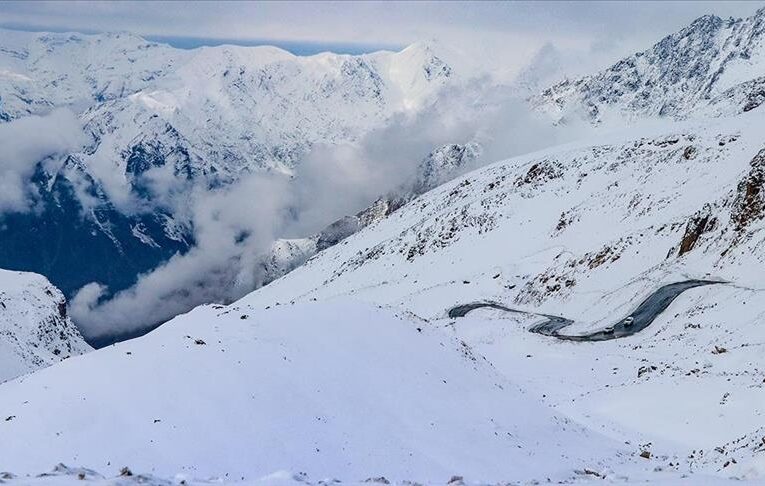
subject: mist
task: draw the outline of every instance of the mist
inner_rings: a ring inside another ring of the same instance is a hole
[[[384,126],[368,133],[359,142],[336,145],[316,144],[300,161],[293,176],[270,173],[253,173],[228,186],[216,189],[196,187],[176,198],[177,210],[187,212],[193,226],[196,246],[184,255],[177,255],[151,272],[140,276],[135,286],[110,296],[107,288],[96,281],[83,287],[71,301],[71,314],[84,335],[89,338],[128,333],[164,321],[204,303],[228,303],[240,298],[263,284],[258,263],[277,239],[306,237],[316,233],[340,217],[359,211],[383,195],[409,187],[416,178],[419,164],[431,151],[445,144],[478,143],[483,150],[480,158],[451,177],[483,165],[578,137],[584,129],[576,124],[558,128],[529,110],[527,102],[516,97],[514,88],[493,85],[488,79],[477,79],[461,86],[444,88],[432,103],[415,113],[399,113]],[[176,181],[156,177],[154,192],[171,194],[176,188]]]
[[[31,180],[39,162],[57,164],[59,158],[82,147],[87,141],[79,120],[72,111],[61,108],[42,116],[31,116],[0,124],[0,195],[0,215],[7,212],[26,212],[34,209],[37,192]]]

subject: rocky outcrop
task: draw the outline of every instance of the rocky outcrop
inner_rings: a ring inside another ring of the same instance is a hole
[[[751,68],[751,60],[762,56],[765,36],[765,9],[760,9],[751,17],[743,19],[725,19],[712,15],[705,15],[678,32],[667,36],[651,48],[623,59],[599,73],[572,80],[565,80],[546,89],[538,96],[532,98],[532,103],[558,120],[564,120],[571,114],[578,113],[594,122],[599,122],[607,110],[614,110],[627,117],[656,116],[685,118],[694,110],[710,105],[726,105],[714,108],[721,114],[734,114],[758,108],[764,99],[760,81],[730,76],[730,72],[761,73]]]
[[[690,251],[695,247],[701,236],[701,235],[710,231],[716,227],[717,219],[709,214],[708,212],[704,212],[701,214],[697,214],[690,218],[686,226],[685,232],[681,241],[677,256],[681,256]]]
[[[262,255],[260,265],[262,272],[260,280],[261,285],[265,285],[290,272],[319,252],[336,245],[357,232],[385,218],[418,196],[471,169],[482,153],[481,145],[472,142],[465,144],[446,144],[432,151],[420,162],[414,181],[403,185],[399,189],[377,199],[372,204],[355,214],[342,217],[329,225],[317,234],[302,239],[292,240],[278,240],[266,255]]]
[[[731,213],[731,219],[737,232],[742,232],[754,221],[762,219],[765,214],[765,194],[762,187],[765,183],[765,149],[762,149],[750,162],[750,170],[744,178],[739,182]]]
[[[66,301],[63,294],[42,276],[29,273],[0,270],[0,382],[5,381],[65,359],[92,350],[67,315]]]

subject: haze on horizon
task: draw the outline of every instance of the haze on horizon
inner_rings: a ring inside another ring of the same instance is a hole
[[[299,55],[309,55],[324,51],[355,54],[384,49],[398,50],[415,42],[435,39],[469,55],[478,55],[511,75],[521,69],[540,48],[548,44],[577,58],[578,65],[587,58],[587,66],[580,67],[582,72],[597,69],[647,46],[705,14],[713,14],[724,17],[746,17],[762,5],[747,1],[667,2],[457,2],[345,2],[327,1],[305,2],[257,2],[209,1],[193,2],[193,8],[180,8],[181,2],[67,2],[51,1],[31,2],[8,1],[0,3],[0,27],[20,30],[93,33],[113,31],[125,31],[182,48],[227,44],[242,45],[275,45]]]

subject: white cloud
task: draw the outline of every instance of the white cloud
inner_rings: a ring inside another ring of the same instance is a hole
[[[34,173],[37,163],[47,158],[61,156],[78,149],[87,141],[81,127],[80,122],[72,112],[66,109],[58,109],[45,116],[30,116],[0,125],[0,214],[10,211],[21,212],[30,210],[34,203],[35,189],[30,180]]]
[[[93,337],[136,330],[186,311],[201,303],[223,301],[241,296],[255,286],[254,256],[261,254],[280,232],[280,228],[286,219],[284,212],[289,206],[286,175],[255,174],[244,178],[237,184],[211,192],[199,188],[186,197],[193,202],[188,209],[194,222],[196,246],[184,255],[177,255],[150,273],[140,276],[137,285],[120,292],[106,302],[98,302],[106,289],[96,283],[87,284],[73,300],[71,308],[73,318],[85,335]]]

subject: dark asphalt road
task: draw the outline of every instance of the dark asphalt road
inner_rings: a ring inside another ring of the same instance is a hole
[[[463,317],[473,310],[480,308],[492,308],[508,312],[544,317],[545,320],[529,328],[530,332],[571,341],[604,341],[629,336],[641,331],[649,326],[671,303],[674,299],[687,290],[702,286],[725,283],[720,281],[700,280],[688,280],[665,285],[659,288],[642,301],[633,312],[613,324],[613,331],[605,331],[606,328],[584,335],[570,335],[560,334],[561,330],[573,324],[572,320],[557,316],[531,313],[507,307],[501,304],[493,302],[474,302],[453,307],[447,312],[450,318]],[[627,325],[626,321],[629,316],[633,319],[631,325]]]

